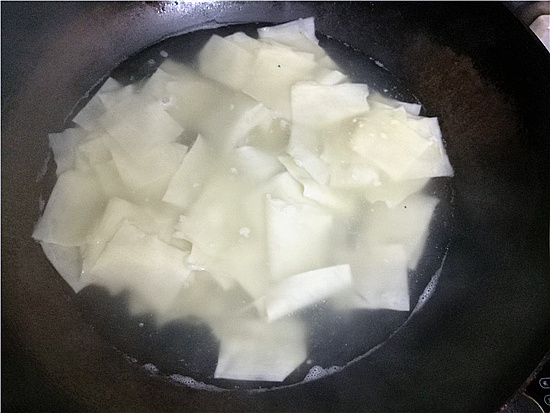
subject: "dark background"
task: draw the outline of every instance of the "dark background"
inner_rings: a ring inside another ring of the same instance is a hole
[[[40,369],[35,359],[24,351],[24,345],[17,340],[18,334],[14,327],[2,317],[2,410],[6,412],[45,412],[49,411],[62,412],[82,411],[82,407],[65,394],[60,393]],[[25,74],[33,68],[40,57],[33,52],[41,48],[26,48],[27,44],[48,41],[47,37],[36,35],[46,28],[50,29],[55,23],[50,12],[52,4],[39,2],[1,2],[2,36],[2,113],[8,113],[11,103],[4,98],[18,88]],[[57,4],[55,20],[81,11],[88,6],[84,3],[69,3]],[[520,6],[515,2],[507,5],[517,13],[525,13],[525,6]],[[7,256],[2,248],[3,262],[9,262],[9,252]],[[3,289],[2,295],[9,293]]]

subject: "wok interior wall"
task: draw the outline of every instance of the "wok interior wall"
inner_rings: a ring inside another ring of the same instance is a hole
[[[498,4],[410,4],[219,3],[206,6],[199,3],[173,5],[82,3],[59,8],[54,4],[2,6],[2,34],[11,33],[12,41],[4,40],[2,50],[24,59],[2,60],[2,189],[2,326],[22,344],[18,352],[25,352],[66,399],[102,410],[166,410],[183,404],[192,409],[231,410],[322,410],[334,405],[377,410],[433,410],[445,406],[448,411],[493,411],[520,386],[550,346],[548,237],[549,83],[549,58],[506,9]],[[131,365],[78,319],[78,309],[68,288],[56,276],[30,235],[39,213],[38,202],[48,192],[37,179],[44,166],[48,132],[60,130],[73,105],[102,77],[126,57],[171,33],[239,21],[279,22],[316,14],[319,31],[359,48],[381,61],[393,73],[404,78],[432,115],[440,117],[451,161],[456,166],[455,193],[455,238],[436,294],[387,345],[350,368],[320,381],[275,392],[251,394],[243,392],[216,395],[168,384]],[[24,20],[43,23],[30,26],[27,32],[5,29]],[[359,394],[351,383],[358,380],[364,386]]]

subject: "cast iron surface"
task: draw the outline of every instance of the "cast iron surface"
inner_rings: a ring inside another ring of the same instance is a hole
[[[25,375],[39,383],[42,392],[34,401],[41,404],[41,410],[158,411],[180,410],[221,411],[355,411],[402,411],[495,412],[527,378],[550,346],[550,270],[548,252],[550,97],[550,58],[541,45],[504,6],[496,3],[221,3],[42,3],[2,4],[2,298],[3,362],[3,407],[7,410],[35,409],[31,395],[16,393],[27,389]],[[31,237],[43,185],[40,180],[47,152],[47,132],[61,130],[73,106],[94,84],[127,57],[171,34],[228,24],[251,22],[275,23],[314,15],[320,32],[347,43],[382,62],[389,71],[403,79],[432,115],[439,117],[451,161],[455,168],[454,227],[452,243],[435,294],[392,338],[374,352],[340,372],[317,381],[274,391],[251,394],[245,391],[214,393],[195,390],[155,377],[126,360],[83,319],[73,293],[55,273]]]

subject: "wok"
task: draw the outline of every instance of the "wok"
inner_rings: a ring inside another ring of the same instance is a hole
[[[531,33],[500,3],[401,3],[295,2],[133,3],[2,3],[2,300],[3,406],[6,410],[63,411],[402,411],[494,412],[520,387],[550,348],[549,181],[550,91],[550,58]],[[127,57],[172,35],[249,22],[272,24],[315,15],[318,33],[351,45],[355,50],[382,63],[403,92],[422,101],[428,115],[439,117],[455,176],[452,180],[451,238],[435,290],[429,299],[377,347],[340,371],[315,381],[263,391],[234,390],[216,392],[194,389],[143,369],[145,361],[131,362],[86,316],[81,301],[54,271],[30,235],[51,186],[45,164],[48,154],[47,133],[62,130],[73,109],[92,87]]]

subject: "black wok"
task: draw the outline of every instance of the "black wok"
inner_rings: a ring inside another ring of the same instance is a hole
[[[2,260],[3,406],[6,410],[61,411],[403,411],[494,412],[522,385],[550,347],[549,179],[550,93],[550,56],[519,21],[500,3],[320,3],[223,2],[215,3],[2,3]],[[193,389],[151,373],[126,357],[86,318],[80,301],[56,274],[30,235],[39,214],[39,200],[47,198],[48,183],[42,179],[48,152],[47,133],[62,130],[75,105],[100,79],[131,55],[171,35],[248,22],[275,23],[315,15],[319,32],[345,43],[383,63],[404,90],[420,99],[429,115],[439,117],[450,160],[457,172],[452,181],[452,236],[437,286],[431,298],[381,345],[341,371],[316,381],[260,392],[241,390],[214,392]],[[18,394],[30,380],[46,395]]]

